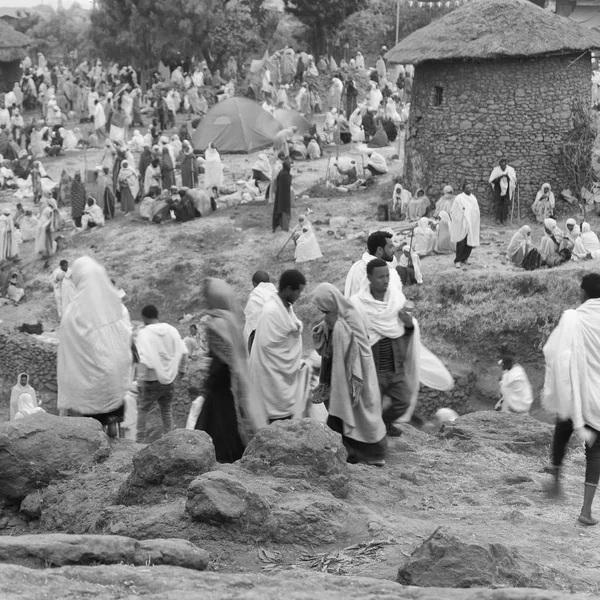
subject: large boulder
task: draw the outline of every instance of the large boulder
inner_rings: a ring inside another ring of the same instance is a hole
[[[290,479],[303,479],[328,490],[336,497],[343,498],[348,494],[349,475],[346,461],[347,453],[342,443],[341,436],[319,422],[307,418],[300,420],[280,421],[258,431],[248,445],[240,462],[244,468],[254,473]]]
[[[198,570],[207,569],[209,558],[208,553],[188,541],[180,539],[159,539],[139,541],[128,537],[103,535],[73,535],[57,533],[51,534],[12,536],[0,536],[0,562],[18,564],[34,568],[53,566],[58,567],[70,565],[118,564],[123,563],[135,565],[172,565]]]
[[[31,492],[45,486],[54,481],[68,478],[80,471],[107,458],[110,452],[109,440],[98,421],[90,418],[58,417],[45,413],[39,413],[18,420],[0,424],[0,497],[13,502],[19,502]]]
[[[553,427],[528,416],[492,411],[482,411],[468,414],[460,417],[452,422],[445,422],[440,433],[444,438],[462,440],[475,447],[492,446],[501,450],[526,454],[547,454],[552,440]]]
[[[209,435],[202,431],[182,429],[172,431],[139,452],[133,458],[133,471],[118,491],[115,504],[152,504],[159,498],[164,498],[166,493],[184,495],[189,484],[195,477],[214,468],[216,461],[214,446]]]
[[[480,544],[463,541],[440,527],[415,550],[407,561],[398,571],[398,582],[407,585],[423,587],[437,587],[460,588],[505,586],[510,587],[525,587],[538,585],[541,579],[533,566],[527,564],[518,553],[501,544]]]

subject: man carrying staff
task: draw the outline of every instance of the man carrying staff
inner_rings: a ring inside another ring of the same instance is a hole
[[[561,496],[560,475],[567,445],[574,431],[585,444],[586,468],[583,504],[578,521],[591,527],[599,522],[592,517],[592,505],[600,475],[600,273],[589,273],[583,276],[580,287],[581,306],[574,310],[565,310],[556,328],[551,334],[543,350],[546,363],[546,372],[542,404],[546,410],[557,416],[552,448],[553,480],[547,490],[550,496]]]
[[[489,182],[493,190],[496,210],[496,216],[495,223],[504,225],[508,218],[509,205],[512,203],[517,183],[517,179],[515,169],[508,164],[503,157],[499,162],[498,166],[494,167],[489,179]]]

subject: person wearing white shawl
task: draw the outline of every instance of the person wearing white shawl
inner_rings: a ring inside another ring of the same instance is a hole
[[[302,112],[301,110],[303,105],[304,99],[308,92],[306,85],[307,84],[302,84],[296,96],[295,100],[296,104],[296,108],[298,112]]]
[[[82,230],[85,231],[94,227],[103,227],[105,224],[105,219],[103,211],[97,204],[95,198],[89,197],[82,218]]]
[[[278,294],[266,302],[258,319],[255,336],[250,356],[250,370],[254,384],[261,392],[261,397],[269,422],[290,419],[295,413],[299,400],[298,396],[303,393],[301,366],[302,356],[302,337],[303,325],[293,311],[293,305],[300,296],[306,284],[306,280],[303,274],[296,270],[287,270],[280,276]]]
[[[434,252],[438,254],[451,254],[456,252],[456,245],[451,241],[450,228],[450,218],[449,213],[445,211],[441,211],[439,215],[440,220],[438,223],[435,243],[434,248]]]
[[[13,421],[19,409],[18,404],[19,399],[23,394],[27,394],[31,396],[35,405],[37,406],[37,401],[35,389],[29,384],[29,377],[27,373],[20,373],[17,379],[17,383],[11,390],[9,409],[9,420]]]
[[[396,102],[394,101],[392,97],[388,97],[385,108],[385,113],[386,119],[390,120],[397,125],[401,123],[402,119],[400,115],[397,110]]]
[[[364,130],[362,126],[362,121],[361,108],[357,107],[350,116],[348,120],[349,127],[353,142],[365,142],[365,137]]]
[[[422,217],[418,222],[418,226],[414,229],[412,249],[419,257],[427,256],[433,252],[436,239],[436,236],[433,230],[431,229],[429,219],[426,217]]]
[[[367,95],[367,102],[368,108],[372,109],[376,111],[379,110],[383,97],[382,93],[379,89],[374,81],[370,81],[370,89]]]
[[[501,398],[495,407],[496,411],[509,412],[517,414],[528,415],[533,401],[533,395],[532,388],[524,368],[519,364],[514,362],[514,357],[508,353],[504,352],[504,356],[499,362],[503,372],[500,382]]]
[[[531,227],[527,225],[523,225],[512,237],[507,249],[507,258],[513,262],[518,267],[524,267],[526,259],[530,253],[535,251],[535,255],[539,255],[538,251],[533,245],[531,239]],[[534,269],[528,268],[529,271]],[[541,258],[536,260],[541,260]]]
[[[266,154],[262,153],[258,157],[256,161],[252,166],[253,178],[257,185],[259,181],[266,181],[270,182],[272,179],[272,167]]]
[[[118,188],[120,191],[121,210],[125,213],[125,217],[135,210],[135,200],[139,192],[139,179],[137,174],[133,167],[129,167],[129,161],[125,160],[121,162],[121,168],[118,177]]]
[[[456,255],[454,261],[455,267],[459,268],[466,265],[471,253],[472,249],[479,246],[480,242],[480,212],[478,203],[476,197],[472,194],[471,185],[466,182],[463,187],[463,192],[456,197],[453,204],[451,212],[451,220],[450,229],[452,242],[456,243]]]
[[[407,286],[416,282],[418,285],[423,284],[423,279],[419,255],[409,245],[405,245],[402,249],[402,252],[399,257],[397,270],[402,281],[403,286]]]
[[[65,277],[69,277],[69,280],[72,281],[72,271],[69,267],[68,261],[64,259],[60,261],[59,266],[51,273],[51,280],[53,287],[59,321],[61,319],[63,312],[64,305],[62,296],[63,290],[63,284]]]
[[[63,128],[60,128],[59,132],[63,139],[63,151],[72,151],[76,149],[78,144],[78,140],[73,130],[67,130]]]
[[[403,187],[401,183],[396,183],[393,190],[392,199],[392,211],[397,213],[399,215],[405,215],[407,210],[408,205],[412,198],[412,194],[410,191]]]
[[[23,242],[29,241],[35,239],[38,226],[39,222],[37,217],[33,215],[31,210],[27,209],[24,216],[20,219],[19,223],[19,227],[21,234]]]
[[[177,161],[181,152],[183,147],[183,143],[182,143],[178,134],[173,134],[171,137],[170,145],[173,151],[172,157],[174,155],[174,163]]]
[[[564,239],[567,247],[572,251],[575,245],[577,239],[580,237],[581,233],[580,229],[576,222],[574,218],[569,218],[566,222],[566,235]]]
[[[128,144],[130,149],[135,152],[141,152],[145,145],[145,141],[139,129],[135,129],[132,137]]]
[[[76,287],[75,295],[63,314],[59,331],[57,370],[58,398],[57,403],[59,414],[64,415],[68,412],[97,419],[107,428],[108,436],[115,437],[117,432],[116,424],[123,419],[125,395],[131,383],[132,367],[132,328],[127,309],[123,305],[115,287],[111,282],[104,267],[91,257],[85,256],[73,262],[73,282]]]
[[[19,252],[19,239],[17,234],[17,230],[12,219],[10,209],[6,208],[0,216],[0,262],[5,259],[15,258]]]
[[[504,224],[508,216],[509,204],[512,202],[517,183],[516,171],[512,168],[503,157],[492,171],[489,180],[495,198],[496,208],[496,223]]]
[[[270,282],[270,276],[264,271],[256,271],[252,278],[253,289],[248,298],[244,311],[245,318],[244,337],[247,343],[249,352],[251,350],[259,317],[265,304],[277,295],[277,289],[274,284]]]
[[[562,231],[557,225],[556,220],[547,217],[543,222],[545,235],[541,238],[539,249],[543,262],[549,266],[555,266],[562,263],[559,262],[560,258],[559,251],[564,238],[564,235]]]
[[[579,259],[591,258],[595,259],[600,257],[600,241],[597,235],[592,231],[589,223],[583,222],[581,228],[581,235],[575,242],[573,253]]]
[[[434,217],[439,217],[441,212],[444,211],[449,214],[451,213],[452,207],[455,197],[452,186],[448,185],[443,188],[443,194],[436,203],[435,208]]]
[[[369,148],[367,151],[368,160],[366,166],[366,168],[370,171],[372,175],[380,175],[388,173],[388,168],[387,163],[384,157],[380,154],[372,149]]]
[[[97,98],[94,102],[94,106],[92,114],[94,119],[94,130],[99,139],[106,138],[106,133],[105,129],[107,120],[104,109],[102,105]]]
[[[353,264],[348,273],[345,284],[344,293],[345,297],[350,298],[361,290],[368,282],[366,271],[368,263],[377,258],[383,259],[388,265],[390,272],[390,285],[396,287],[402,295],[402,283],[396,269],[398,264],[394,254],[394,247],[392,242],[393,234],[386,231],[377,231],[369,235],[367,242],[367,252],[365,252],[360,260]]]
[[[298,217],[299,223],[297,230],[297,236],[295,239],[296,244],[295,249],[295,261],[298,263],[306,262],[322,258],[322,255],[317,238],[310,222],[303,214]]]
[[[537,192],[535,200],[531,207],[532,211],[535,215],[538,222],[541,223],[547,218],[551,218],[553,216],[555,205],[555,197],[552,191],[549,183],[544,183],[539,191]]]
[[[365,63],[364,58],[361,52],[357,50],[355,61],[357,69],[362,70],[366,69],[365,68]]]
[[[25,393],[20,395],[18,399],[18,409],[14,417],[15,420],[21,419],[27,416],[42,412],[46,412],[43,408],[37,405],[35,400],[29,393]]]
[[[204,186],[205,190],[210,190],[215,198],[218,198],[219,189],[223,184],[223,167],[220,156],[218,151],[211,142],[205,152],[205,163]]]
[[[356,307],[331,283],[321,283],[313,292],[313,303],[323,314],[323,320],[312,329],[314,345],[322,358],[318,385],[312,397],[323,401],[329,413],[327,424],[331,429],[339,433],[348,452],[347,462],[381,466],[385,465],[386,445],[386,428],[382,418],[382,405],[376,369],[364,320]]]
[[[173,326],[158,320],[158,311],[154,305],[147,305],[142,310],[142,316],[145,326],[138,333],[135,341],[139,356],[139,364],[136,378],[140,392],[138,404],[137,439],[138,443],[146,443],[148,415],[157,403],[161,413],[163,431],[164,435],[173,429],[173,412],[172,408],[175,390],[175,382],[178,375],[183,376],[186,370],[188,354],[188,350],[179,333]]]
[[[552,459],[554,474],[553,484],[546,491],[557,496],[561,494],[560,474],[566,447],[573,432],[586,444],[586,469],[583,506],[578,520],[585,525],[595,525],[599,522],[592,517],[592,505],[600,475],[600,398],[598,394],[600,387],[600,274],[588,273],[582,277],[580,294],[581,304],[576,310],[565,310],[558,325],[552,333],[543,349],[546,365],[546,369],[542,405],[547,411],[557,416],[552,451]]]

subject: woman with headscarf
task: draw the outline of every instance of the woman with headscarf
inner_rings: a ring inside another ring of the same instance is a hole
[[[356,108],[351,114],[348,120],[349,128],[352,138],[352,142],[365,142],[365,134],[362,125],[362,117],[360,108]]]
[[[154,158],[151,163],[146,169],[144,176],[144,194],[147,196],[154,190],[158,196],[162,189],[162,176],[160,162],[159,158]]]
[[[564,236],[562,231],[558,227],[555,220],[547,217],[543,222],[545,235],[542,238],[540,242],[539,252],[542,258],[543,263],[550,267],[559,265],[566,261],[559,253],[561,244],[562,244]]]
[[[9,409],[9,420],[13,421],[18,410],[18,401],[21,395],[28,394],[32,399],[35,406],[37,406],[37,399],[35,390],[29,383],[29,377],[27,373],[20,373],[18,376],[17,383],[11,390]]]
[[[394,187],[392,198],[392,211],[398,215],[404,217],[406,213],[408,205],[412,198],[412,193],[408,189],[404,188],[400,182],[397,182]]]
[[[273,217],[272,222],[273,232],[275,232],[278,226],[283,231],[289,231],[289,224],[291,219],[292,187],[292,177],[290,172],[291,166],[289,159],[285,159],[282,164],[282,168],[277,177],[276,183],[275,200],[273,208]]]
[[[181,163],[181,171],[182,185],[190,189],[196,189],[198,182],[198,167],[197,162],[191,143],[186,140],[182,144],[183,155]]]
[[[368,108],[375,111],[378,111],[383,100],[383,96],[377,85],[374,81],[370,81],[370,89],[367,95],[367,100]]]
[[[436,203],[435,208],[434,217],[439,217],[442,211],[444,211],[450,215],[455,196],[452,186],[448,185],[443,188],[443,194]]]
[[[75,173],[71,186],[70,192],[71,204],[71,216],[76,227],[81,228],[81,219],[84,213],[86,198],[86,191],[84,183],[82,182],[80,173]]]
[[[175,183],[175,177],[173,161],[168,147],[166,145],[162,147],[161,161],[161,165],[162,187],[165,189],[170,189]]]
[[[573,253],[577,258],[582,259],[591,258],[595,259],[600,257],[600,241],[597,235],[592,231],[589,223],[583,221],[581,228],[581,236],[576,240]]]
[[[533,245],[531,238],[531,227],[525,225],[520,228],[513,236],[507,248],[507,256],[515,266],[532,270],[540,267],[541,259],[539,252]]]
[[[546,218],[552,218],[555,206],[555,197],[552,191],[549,183],[544,183],[539,191],[537,192],[535,201],[532,205],[532,210],[535,215],[538,222],[542,224]]]
[[[212,142],[211,142],[205,152],[205,165],[204,186],[205,190],[211,190],[213,197],[218,198],[219,190],[223,183],[223,167],[219,153]]]
[[[52,255],[56,252],[56,242],[54,242],[52,233],[56,230],[55,226],[56,220],[55,209],[48,205],[42,212],[40,216],[35,241],[35,245],[34,249],[36,254],[42,254],[43,257],[48,257]]]
[[[75,295],[63,314],[59,331],[59,340],[57,366],[58,399],[57,404],[60,414],[70,413],[97,419],[105,427],[110,437],[116,437],[117,423],[122,422],[124,413],[124,397],[131,384],[132,366],[132,328],[127,310],[122,303],[119,294],[102,265],[90,257],[84,256],[74,261],[72,278],[76,288]]]
[[[375,364],[364,321],[357,309],[331,283],[322,283],[313,291],[313,303],[323,314],[323,321],[313,328],[313,339],[315,347],[322,358],[319,384],[312,398],[324,401],[329,414],[327,425],[333,430],[341,434],[344,445],[348,452],[348,462],[384,466],[387,447],[385,425],[382,419],[382,404]]]
[[[18,398],[17,411],[14,418],[16,420],[24,418],[27,416],[42,412],[47,412],[41,407],[36,405],[34,398],[30,394],[24,393]]]
[[[243,336],[243,321],[242,314],[233,290],[225,281],[211,278],[205,282],[204,290],[208,311],[208,319],[205,324],[209,355],[211,361],[207,378],[205,382],[205,400],[195,426],[196,429],[206,431],[211,437],[215,447],[216,457],[219,462],[231,463],[240,459],[247,444],[258,430],[267,425],[267,419],[262,409],[262,403],[258,401],[255,395],[248,367],[248,355]]]
[[[406,209],[406,213],[407,219],[412,220],[420,219],[421,217],[425,216],[430,206],[430,201],[422,188],[418,188],[416,194],[409,202]]]
[[[429,220],[427,217],[423,217],[418,221],[418,226],[414,229],[412,249],[420,258],[426,256],[432,253],[433,251],[436,240],[436,236],[433,230],[431,229]]]
[[[134,152],[141,152],[144,148],[145,142],[143,137],[139,129],[135,129],[131,139],[128,143],[130,150]]]
[[[580,227],[573,218],[569,218],[566,222],[566,230],[564,239],[562,247],[566,247],[572,251],[574,247],[577,240],[581,235]]]
[[[173,154],[171,154],[177,158],[178,158],[182,150],[182,145],[183,145],[178,134],[173,134],[169,143],[173,152]]]
[[[442,211],[439,216],[440,220],[437,227],[437,231],[434,248],[434,252],[438,254],[453,254],[456,250],[456,244],[451,241],[450,230],[450,217],[448,212]]]
[[[130,167],[128,161],[122,161],[118,181],[120,196],[121,209],[125,214],[126,217],[135,210],[135,201],[139,192],[139,182],[137,174],[134,169]]]

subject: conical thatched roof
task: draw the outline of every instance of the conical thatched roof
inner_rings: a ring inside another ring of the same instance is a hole
[[[26,47],[32,43],[31,39],[25,35],[17,31],[0,19],[0,61],[5,62],[22,59],[26,54]]]
[[[490,59],[501,57],[522,57],[561,53],[580,52],[600,48],[600,34],[584,27],[571,20],[539,7],[528,0],[473,0],[408,36],[386,54],[386,58],[392,63],[415,64],[432,60],[467,60]]]

